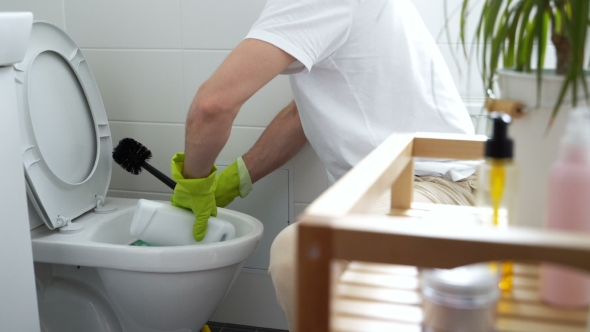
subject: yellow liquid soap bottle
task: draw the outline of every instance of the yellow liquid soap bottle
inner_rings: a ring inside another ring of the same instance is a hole
[[[505,227],[516,224],[516,220],[518,177],[518,169],[513,160],[513,141],[508,136],[508,127],[511,122],[511,118],[508,114],[494,112],[490,116],[492,123],[492,133],[485,145],[485,161],[480,164],[477,173],[476,206],[479,219],[482,224],[498,227]],[[505,261],[493,264],[500,274],[500,289],[504,291],[512,290],[513,268],[512,262]]]

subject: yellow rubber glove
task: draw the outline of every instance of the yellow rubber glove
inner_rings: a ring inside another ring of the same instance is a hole
[[[207,230],[208,220],[210,216],[217,216],[217,209],[214,192],[216,187],[215,176],[217,169],[214,165],[209,177],[194,179],[185,179],[182,174],[184,163],[184,153],[178,153],[172,158],[171,165],[171,171],[173,179],[177,182],[171,200],[173,205],[179,207],[192,210],[196,218],[193,228],[193,236],[196,241],[201,241],[205,235]]]
[[[247,196],[252,189],[252,182],[247,168],[243,161],[242,157],[239,157],[230,165],[222,171],[216,178],[215,200],[218,207],[224,207],[230,204],[235,198],[239,196],[243,198]]]

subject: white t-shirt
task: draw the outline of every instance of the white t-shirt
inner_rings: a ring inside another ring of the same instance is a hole
[[[295,101],[298,107],[304,131],[310,143],[326,166],[330,182],[337,180],[394,132],[418,132],[473,133],[473,125],[455,86],[447,66],[436,44],[411,2],[407,0],[268,0],[260,17],[246,37],[271,43],[297,59],[283,74],[289,74]],[[473,174],[475,166],[463,163],[415,162],[416,175],[438,175],[457,180]]]

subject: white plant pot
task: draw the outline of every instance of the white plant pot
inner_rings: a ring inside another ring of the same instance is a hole
[[[522,118],[514,119],[508,132],[514,141],[514,158],[520,169],[517,220],[518,225],[525,226],[542,227],[545,223],[545,219],[548,179],[551,165],[559,156],[560,143],[571,109],[571,92],[569,92],[551,128],[547,131],[554,105],[557,100],[564,80],[563,76],[557,76],[548,70],[544,75],[539,106],[537,109],[537,79],[536,74],[519,73],[508,70],[501,70],[498,82],[502,98],[521,102],[527,106],[526,113]],[[583,90],[579,89],[579,96],[583,96]]]

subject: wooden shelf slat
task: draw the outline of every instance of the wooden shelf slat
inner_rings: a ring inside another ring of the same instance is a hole
[[[586,332],[585,326],[579,326],[564,324],[557,324],[540,321],[534,321],[510,318],[499,317],[496,322],[496,327],[499,332],[572,332]]]
[[[407,323],[420,324],[423,319],[423,315],[421,307],[415,306],[403,305],[383,302],[343,299],[339,299],[333,303],[332,312],[333,315],[343,315],[370,318],[401,323]]]
[[[572,324],[578,324],[584,327],[587,317],[587,310],[568,310],[550,307],[541,303],[532,304],[508,302],[504,301],[499,301],[498,306],[498,315],[507,317],[529,319],[533,319],[541,321],[556,321]]]
[[[370,328],[400,328],[400,331],[413,331],[421,326],[423,315],[422,306],[423,300],[418,287],[419,277],[416,267],[357,262],[351,262],[343,273],[334,289],[332,312],[333,331],[371,331]],[[515,263],[515,271],[525,273],[525,277],[515,276],[514,290],[510,292],[503,292],[497,306],[497,331],[582,331],[587,321],[587,308],[575,309],[567,309],[552,307],[541,302],[537,289],[530,290],[530,285],[538,285],[538,266]]]
[[[413,155],[415,157],[466,160],[472,160],[483,159],[484,149],[484,145],[487,140],[487,136],[483,135],[474,135],[474,136],[458,134],[421,133],[414,134]]]
[[[378,302],[387,302],[396,304],[415,305],[422,305],[422,299],[417,291],[407,290],[392,289],[376,287],[359,286],[346,284],[338,284],[336,292],[338,294],[338,298],[341,298],[373,301]]]
[[[386,289],[415,290],[419,287],[419,282],[415,276],[394,275],[379,273],[372,273],[351,271],[347,271],[340,277],[340,282],[345,283],[366,286],[380,287]]]
[[[369,332],[384,331],[407,332],[421,332],[421,327],[417,324],[407,324],[388,321],[381,321],[358,317],[351,317],[343,315],[334,316],[332,331],[337,332]]]

